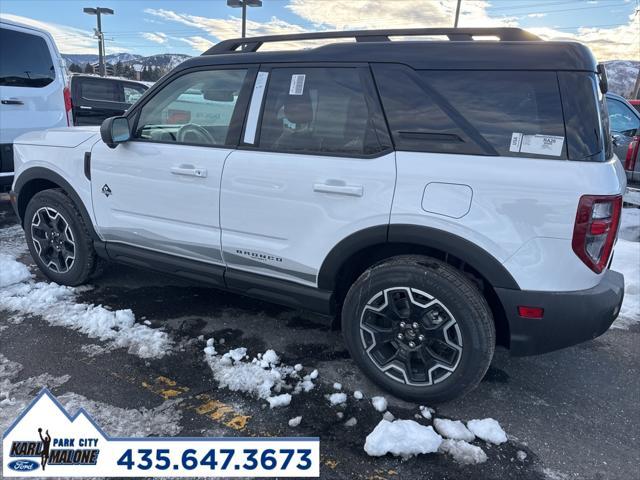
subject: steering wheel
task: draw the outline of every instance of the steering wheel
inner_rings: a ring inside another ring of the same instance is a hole
[[[183,143],[199,143],[216,145],[221,143],[216,140],[205,128],[196,124],[190,123],[182,126],[178,131],[176,137],[178,142]]]

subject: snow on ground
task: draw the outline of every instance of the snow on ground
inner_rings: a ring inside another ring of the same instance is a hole
[[[382,396],[374,396],[371,400],[371,402],[374,407],[378,412],[382,412],[386,411],[388,404],[386,398]]]
[[[428,407],[424,406],[419,406],[420,411],[420,415],[426,419],[429,420],[432,418],[432,414],[436,412],[432,409]]]
[[[167,333],[136,323],[134,314],[130,309],[111,311],[101,306],[75,302],[75,293],[82,291],[82,287],[76,288],[61,286],[54,283],[34,281],[25,265],[19,262],[11,255],[3,253],[0,258],[0,304],[4,310],[15,312],[20,315],[38,315],[50,324],[77,330],[91,337],[110,342],[110,346],[117,348],[128,348],[128,352],[144,358],[158,358],[163,356],[171,349],[172,343]],[[10,247],[8,251],[17,252],[17,248]]]
[[[357,390],[353,393],[353,397],[357,400],[359,400],[363,399],[364,396],[362,392],[358,390]]]
[[[25,265],[19,262],[15,261],[15,258],[4,253],[0,253],[0,288],[1,288],[28,280],[31,278],[31,274]]]
[[[468,429],[479,438],[487,442],[498,445],[507,441],[507,435],[496,420],[492,418],[487,418],[482,420],[474,419],[467,422]]]
[[[302,420],[302,416],[298,416],[293,418],[292,418],[288,421],[288,425],[291,427],[296,427],[300,424]]]
[[[436,418],[433,422],[433,426],[438,433],[444,437],[454,440],[463,440],[467,442],[471,442],[475,439],[475,435],[470,431],[467,428],[460,420],[453,420]]]
[[[472,445],[466,441],[462,440],[455,440],[447,439],[442,442],[439,448],[439,451],[450,455],[459,463],[464,464],[475,464],[487,462],[487,455],[480,447]]]
[[[619,237],[614,250],[612,269],[622,273],[625,278],[625,295],[619,316],[611,327],[625,329],[634,324],[640,323],[640,209],[626,207],[623,211]]]
[[[177,436],[181,431],[180,422],[182,415],[181,411],[176,408],[176,400],[168,400],[153,409],[142,408],[138,409],[126,409],[110,405],[102,402],[94,401],[73,392],[69,392],[57,397],[60,402],[72,416],[81,408],[84,408],[97,423],[109,436],[118,437]]]
[[[11,257],[18,258],[28,251],[23,231],[19,225],[16,225],[0,229],[0,244],[2,247],[2,253]]]
[[[222,388],[249,393],[257,397],[268,401],[272,408],[288,405],[291,400],[291,396],[288,392],[278,396],[282,390],[288,390],[293,394],[297,394],[303,391],[308,391],[314,388],[313,379],[317,378],[318,374],[317,369],[308,375],[301,377],[300,372],[302,368],[280,364],[280,359],[274,350],[268,350],[249,361],[245,361],[247,350],[243,347],[233,349],[220,356],[216,350],[214,339],[209,339],[204,350],[206,360],[213,373],[215,379]]]
[[[267,400],[271,409],[275,408],[288,406],[291,402],[292,398],[291,394],[285,393],[276,396],[268,397]]]
[[[431,426],[424,426],[412,420],[396,420],[392,422],[382,419],[371,433],[367,436],[364,448],[367,454],[371,456],[382,456],[388,453],[405,458],[405,459],[415,455],[437,452],[442,442],[442,437],[435,432]]]
[[[328,395],[327,398],[332,406],[339,405],[346,403],[347,399],[347,395],[342,392],[339,392]]]

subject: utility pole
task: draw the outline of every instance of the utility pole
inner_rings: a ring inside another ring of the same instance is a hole
[[[461,1],[463,0],[457,0],[457,5],[455,15],[454,28],[457,28],[458,26],[460,10],[461,6]]]
[[[104,58],[105,54],[104,41],[104,35],[101,28],[101,14],[110,15],[114,15],[114,10],[107,8],[100,7],[92,8],[87,7],[83,9],[84,13],[91,15],[96,15],[97,19],[97,27],[98,28],[94,29],[95,35],[98,39],[99,57],[99,76],[106,76],[106,68]]]
[[[262,7],[262,0],[227,0],[227,6],[234,8],[242,8],[242,21],[241,34],[242,38],[246,38],[246,13],[247,7]]]

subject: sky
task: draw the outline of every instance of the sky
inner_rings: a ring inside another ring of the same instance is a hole
[[[107,53],[127,52],[146,56],[161,53],[181,53],[197,55],[219,40],[240,36],[241,29],[240,10],[228,7],[225,0],[92,0],[0,0],[0,16],[47,29],[52,33],[61,53],[97,53],[97,43],[93,36],[96,18],[83,13],[83,7],[94,6],[114,8],[115,15],[102,18]],[[625,59],[640,60],[640,0],[462,0],[459,27],[515,26],[522,27],[547,39],[578,40],[588,45],[599,60]],[[247,35],[294,33],[310,31],[381,28],[448,27],[453,25],[456,0],[263,0],[262,8],[248,8]]]

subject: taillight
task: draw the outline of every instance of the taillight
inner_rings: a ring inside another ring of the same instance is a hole
[[[597,273],[602,272],[609,260],[615,240],[617,235],[622,205],[622,196],[601,196],[585,195],[580,198],[574,228],[572,243],[573,252],[592,270]]]
[[[72,102],[71,95],[69,87],[65,87],[63,90],[65,110],[67,119],[67,122],[68,126],[72,126]]]
[[[624,165],[625,170],[630,171],[634,171],[636,162],[640,145],[640,136],[634,136],[629,144]]]

